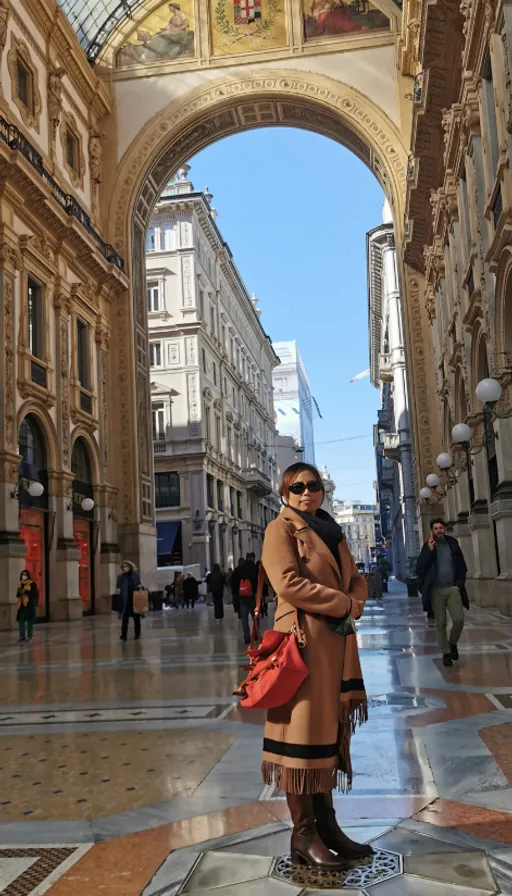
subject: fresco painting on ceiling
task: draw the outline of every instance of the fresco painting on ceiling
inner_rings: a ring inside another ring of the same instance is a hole
[[[211,0],[211,19],[212,51],[213,55],[229,55],[286,46],[287,41],[284,0]]]
[[[389,28],[389,19],[368,0],[323,0],[304,0],[304,30],[306,39],[346,35]]]
[[[129,35],[125,43],[117,53],[116,64],[122,66],[193,56],[195,51],[194,42],[194,15],[193,0],[169,0],[143,19]]]

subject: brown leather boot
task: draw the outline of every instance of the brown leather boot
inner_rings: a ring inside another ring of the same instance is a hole
[[[369,857],[374,854],[373,848],[368,844],[360,844],[350,839],[340,828],[337,822],[333,801],[332,792],[313,795],[313,806],[317,831],[321,839],[327,848],[346,860],[351,860]]]
[[[331,853],[319,837],[316,829],[313,808],[313,798],[309,795],[302,795],[287,793],[287,801],[293,821],[293,829],[291,841],[291,854],[292,862],[296,864],[305,864],[320,870],[330,871],[343,870],[347,868],[347,863]]]

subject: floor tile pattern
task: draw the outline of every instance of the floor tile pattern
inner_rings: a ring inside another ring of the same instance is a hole
[[[83,853],[85,849],[78,847],[61,847],[20,848],[0,849],[0,893],[4,896],[39,896],[44,893],[54,880],[68,869]]]

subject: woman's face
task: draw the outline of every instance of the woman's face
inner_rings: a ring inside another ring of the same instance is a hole
[[[123,564],[121,567],[121,569],[122,573],[126,573],[129,572],[129,568],[130,569],[127,565]]]
[[[311,491],[307,487],[302,494],[295,494],[289,490],[288,499],[288,503],[290,507],[300,510],[306,513],[315,514],[322,504],[324,495],[322,490],[318,491]],[[304,470],[299,473],[293,481],[292,485],[301,483],[307,486],[314,482],[316,485],[316,480],[311,470]]]
[[[21,578],[22,581],[24,581],[28,580],[28,575],[26,573],[22,573]]]

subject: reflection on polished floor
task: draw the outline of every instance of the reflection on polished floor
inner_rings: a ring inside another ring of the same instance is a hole
[[[461,644],[459,664],[445,669],[418,600],[409,598],[394,582],[390,595],[369,605],[358,630],[363,669],[370,699],[370,720],[353,739],[354,789],[350,795],[337,797],[338,816],[353,837],[375,843],[376,861],[352,868],[337,881],[301,876],[288,863],[290,821],[283,795],[262,785],[259,773],[263,715],[240,711],[231,694],[241,675],[243,644],[233,610],[228,606],[223,624],[215,625],[211,608],[149,614],[141,642],[120,643],[117,620],[101,618],[38,627],[33,643],[20,648],[9,633],[0,635],[0,890],[1,896],[92,896],[165,896],[213,892],[220,896],[302,896],[319,891],[376,896],[460,896],[512,892],[512,620],[492,611],[471,610]]]

